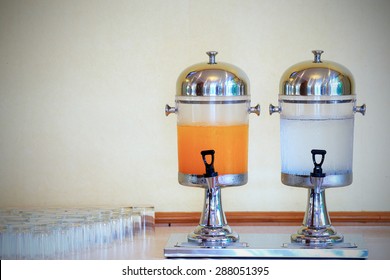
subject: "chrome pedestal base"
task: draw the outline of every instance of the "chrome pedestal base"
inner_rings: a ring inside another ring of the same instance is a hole
[[[197,243],[197,244],[209,246],[221,246],[225,245],[229,243],[236,242],[239,240],[239,235],[231,230],[230,226],[226,225],[222,227],[211,227],[198,225],[192,233],[187,235],[188,241]]]
[[[327,211],[325,195],[325,189],[321,187],[324,180],[324,177],[311,177],[311,183],[314,187],[308,189],[308,201],[306,210],[302,225],[296,234],[291,234],[291,242],[315,246],[336,243],[341,243],[344,239],[342,235],[338,235],[331,223],[328,211]]]
[[[231,227],[227,224],[226,217],[222,208],[221,191],[222,189],[219,184],[220,177],[208,177],[204,178],[207,185],[205,189],[204,204],[202,214],[198,225],[192,233],[188,234],[188,241],[192,242],[196,245],[200,244],[210,246],[223,246],[229,243],[233,243],[239,241],[239,235],[232,231]]]
[[[310,228],[306,226],[302,226],[298,231],[297,234],[291,234],[291,242],[295,243],[299,243],[307,245],[312,245],[316,246],[319,245],[323,245],[331,243],[340,243],[344,241],[343,235],[338,235],[335,229],[331,226],[324,228],[316,229]]]

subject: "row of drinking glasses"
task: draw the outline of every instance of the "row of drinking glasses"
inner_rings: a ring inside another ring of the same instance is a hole
[[[147,230],[154,229],[154,208],[150,206],[145,207],[94,208],[63,209],[65,208],[49,209],[0,209],[0,259],[63,259],[74,253],[107,247],[114,242],[121,242],[125,240],[130,240],[136,235],[145,234]]]

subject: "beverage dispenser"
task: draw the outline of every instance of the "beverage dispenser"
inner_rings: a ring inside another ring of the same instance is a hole
[[[260,114],[260,106],[250,107],[249,81],[245,73],[240,69],[233,65],[216,61],[217,51],[206,52],[210,60],[206,63],[201,63],[188,67],[178,77],[174,107],[166,105],[165,112],[167,116],[173,112],[177,115],[178,170],[178,180],[181,185],[205,188],[205,201],[199,224],[192,233],[188,234],[188,243],[203,246],[219,246],[237,242],[239,238],[238,234],[232,231],[226,220],[222,207],[221,194],[221,188],[239,186],[246,184],[248,179],[248,121],[250,113]]]
[[[281,180],[284,185],[308,188],[308,203],[302,227],[291,238],[292,243],[316,247],[322,246],[327,248],[331,246],[353,246],[344,242],[343,236],[337,233],[331,224],[325,201],[325,189],[347,186],[352,183],[353,174],[352,170],[353,156],[354,121],[355,113],[365,114],[366,105],[357,106],[354,81],[351,72],[343,66],[334,62],[321,60],[322,50],[314,50],[314,60],[304,62],[294,65],[286,70],[281,79],[278,106],[269,105],[270,114],[278,112],[280,116],[281,168]]]

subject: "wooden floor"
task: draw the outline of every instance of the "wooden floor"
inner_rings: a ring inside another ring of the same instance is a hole
[[[194,226],[166,226],[158,225],[153,229],[148,229],[145,233],[136,235],[133,240],[127,240],[119,244],[111,244],[108,248],[91,251],[86,253],[69,256],[70,259],[107,259],[122,260],[159,259],[164,259],[164,255],[163,251],[171,234],[178,233],[190,233],[194,228]],[[352,234],[361,235],[363,239],[365,248],[369,250],[368,259],[375,260],[390,260],[390,226],[365,226],[335,226],[338,232],[345,235]],[[297,226],[231,226],[238,233],[274,234],[288,234],[295,233],[298,228]]]

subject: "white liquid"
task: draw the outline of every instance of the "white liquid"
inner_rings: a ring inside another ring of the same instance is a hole
[[[346,119],[307,120],[285,119],[281,118],[281,149],[282,173],[297,175],[309,175],[313,171],[314,163],[313,165],[311,149],[321,149],[327,151],[324,162],[322,167],[324,172],[328,175],[352,173],[353,136],[354,122],[354,117]],[[320,161],[318,157],[317,162]]]

